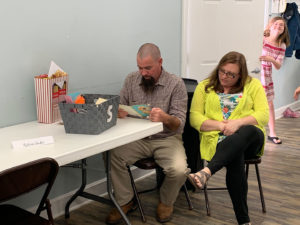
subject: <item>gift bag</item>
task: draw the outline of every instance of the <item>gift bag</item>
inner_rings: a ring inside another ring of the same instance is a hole
[[[53,62],[51,62],[50,70],[49,70],[49,77],[47,74],[36,76],[34,77],[35,91],[36,98],[37,118],[38,122],[45,123],[53,123],[57,121],[61,120],[60,110],[59,109],[58,102],[64,101],[64,97],[67,93],[68,85],[68,75],[64,72]],[[55,73],[50,72],[53,71],[53,68],[57,69]]]
[[[41,78],[37,75],[34,79],[35,87],[36,100],[37,114],[37,118],[38,122],[45,123],[53,123],[61,119],[58,103],[64,100],[64,96],[67,92],[68,82],[68,75],[56,78]]]

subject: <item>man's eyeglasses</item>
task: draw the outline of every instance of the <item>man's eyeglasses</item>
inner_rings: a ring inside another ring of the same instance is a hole
[[[226,77],[228,77],[232,79],[234,79],[238,74],[232,72],[226,71],[222,69],[219,69],[218,71],[220,76],[221,75],[226,75]]]

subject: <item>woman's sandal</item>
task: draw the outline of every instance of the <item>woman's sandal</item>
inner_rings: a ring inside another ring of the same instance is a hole
[[[195,189],[199,189],[204,188],[205,185],[209,179],[211,175],[210,175],[204,171],[202,170],[196,173],[194,173],[187,174],[187,177],[190,182],[195,188]],[[201,186],[198,185],[197,181],[200,181]],[[196,174],[199,173],[200,173],[200,175]]]

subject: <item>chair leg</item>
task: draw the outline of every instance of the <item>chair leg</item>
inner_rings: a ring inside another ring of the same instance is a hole
[[[258,165],[256,162],[255,165],[257,179],[260,195],[261,200],[262,208],[263,213],[266,213],[266,208],[264,198],[262,187],[259,171]],[[207,189],[208,191],[207,185],[205,185],[203,190],[205,198],[206,208],[208,217],[209,215],[210,217],[210,207],[208,198]],[[248,179],[249,168],[249,164],[246,164],[246,170],[245,168],[246,175],[246,179]],[[228,188],[226,188],[210,188],[210,190],[224,190]]]
[[[212,215],[210,213],[210,208],[208,196],[207,191],[207,184],[205,184],[203,191],[204,192],[205,200],[206,208],[207,212],[207,216],[208,216]]]
[[[248,179],[249,169],[249,164],[246,164],[246,179]]]
[[[258,164],[255,164],[255,166],[257,178],[259,188],[261,201],[262,207],[263,214],[264,213],[266,213],[266,208],[264,198],[263,191],[262,187],[261,182],[259,171]]]
[[[54,225],[54,222],[52,214],[51,205],[49,199],[47,199],[45,205],[46,203],[46,209],[48,217],[49,220],[51,225]]]
[[[189,209],[192,210],[193,208],[192,201],[191,203],[190,197],[188,193],[188,192],[185,182],[183,186],[183,187],[185,195],[186,198],[189,206]]]
[[[156,175],[157,189],[159,190],[163,182],[165,175],[162,168],[160,167],[158,167],[154,170],[156,170]]]
[[[130,167],[131,166],[127,165],[127,169],[130,177],[131,183],[135,198],[137,202],[138,206],[141,216],[142,221],[145,222],[146,222],[146,220],[143,208],[142,207],[139,197],[139,195],[137,191],[133,177],[131,172]]]

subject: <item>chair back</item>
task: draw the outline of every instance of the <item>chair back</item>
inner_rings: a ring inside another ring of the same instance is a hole
[[[11,168],[4,171],[0,172],[0,202],[6,201],[13,198],[25,193],[29,192],[34,189],[44,184],[47,184],[47,186],[42,199],[39,207],[37,211],[41,212],[41,209],[45,202],[53,184],[59,169],[58,163],[54,159],[48,158],[44,158]]]
[[[184,82],[188,93],[193,93],[195,89],[198,84],[198,81],[194,79],[186,78],[182,78],[182,79]]]
[[[194,79],[186,78],[182,78],[185,84],[187,90],[188,96],[188,100],[186,117],[186,121],[183,132],[182,137],[183,142],[186,153],[188,166],[191,170],[191,172],[196,172],[200,170],[203,166],[200,154],[200,145],[199,132],[190,125],[190,110],[191,102],[193,97],[194,91],[198,85],[198,81]],[[188,189],[193,189],[193,187],[189,182],[185,182]]]

